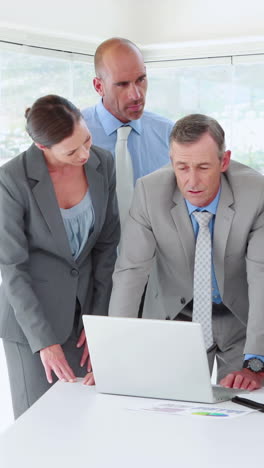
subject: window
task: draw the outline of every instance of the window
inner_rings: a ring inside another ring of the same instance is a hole
[[[264,144],[262,136],[264,119],[264,55],[257,56],[214,59],[186,60],[149,64],[148,69],[149,85],[147,107],[151,110],[167,116],[174,121],[190,113],[201,113],[209,115],[217,119],[224,129],[226,134],[227,147],[232,150],[232,158],[250,166],[264,173]]]
[[[31,142],[25,130],[25,122],[24,113],[26,108],[31,106],[34,101],[42,95],[50,94],[58,94],[71,100],[81,109],[97,102],[98,96],[93,89],[92,79],[94,75],[92,62],[90,57],[65,53],[59,53],[21,46],[10,47],[0,50],[0,103],[1,107],[0,126],[0,165],[15,156],[28,147]]]
[[[149,86],[147,98],[147,108],[170,118],[174,121],[187,114],[196,112],[207,114],[217,119],[225,130],[228,148],[232,150],[232,157],[264,173],[264,145],[262,134],[264,111],[264,55],[187,60],[148,63]],[[94,75],[92,57],[78,54],[51,51],[33,47],[9,45],[2,45],[0,52],[0,102],[1,106],[0,127],[0,164],[20,153],[31,143],[25,131],[24,111],[39,97],[48,93],[59,94],[71,100],[81,109],[97,102],[99,97],[93,89],[92,80]]]

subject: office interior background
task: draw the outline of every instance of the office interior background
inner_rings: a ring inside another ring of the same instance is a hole
[[[10,0],[1,7],[0,35],[0,166],[29,146],[30,140],[25,131],[24,111],[39,97],[48,93],[59,94],[71,100],[82,109],[98,102],[98,96],[92,87],[93,69],[93,54],[98,44],[107,38],[115,36],[125,37],[135,42],[142,50],[146,61],[149,84],[146,108],[170,118],[174,121],[187,114],[197,112],[207,114],[217,119],[226,131],[228,149],[232,150],[232,157],[264,173],[264,146],[263,135],[264,113],[264,3],[260,0],[224,0],[220,2],[204,0],[104,0],[95,3],[90,0],[77,0],[69,4],[60,0],[47,0],[43,3],[25,0],[21,3],[16,0]],[[0,431],[13,421],[7,374],[1,340],[0,341]]]

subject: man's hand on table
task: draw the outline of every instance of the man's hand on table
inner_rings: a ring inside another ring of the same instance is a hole
[[[264,382],[264,372],[258,373],[254,372],[246,368],[241,369],[241,370],[233,372],[229,374],[220,381],[220,385],[224,387],[231,388],[243,389],[251,391],[261,388]]]

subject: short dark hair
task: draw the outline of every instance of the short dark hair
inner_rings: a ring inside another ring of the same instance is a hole
[[[209,133],[217,145],[219,152],[219,158],[221,159],[225,150],[225,133],[223,129],[218,122],[214,119],[208,116],[201,114],[190,114],[179,120],[175,124],[171,132],[170,137],[170,144],[174,141],[181,143],[190,143],[198,141],[205,133]]]
[[[25,116],[27,121],[26,126],[26,130],[33,141],[49,148],[66,138],[72,135],[75,125],[82,117],[80,110],[65,98],[55,95],[48,95],[40,98],[35,101],[31,108],[26,109]]]

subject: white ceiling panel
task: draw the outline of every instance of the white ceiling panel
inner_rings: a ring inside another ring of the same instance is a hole
[[[46,40],[47,47],[57,47],[75,43],[75,50],[92,53],[98,43],[107,38],[114,36],[126,37],[134,41],[139,45],[153,50],[157,45],[162,48],[168,48],[168,44],[178,44],[196,41],[223,41],[264,36],[264,0],[221,0],[217,1],[199,0],[101,0],[97,2],[89,0],[75,0],[71,2],[59,0],[47,0],[40,2],[29,0],[2,0],[0,24],[0,39],[41,45]]]

